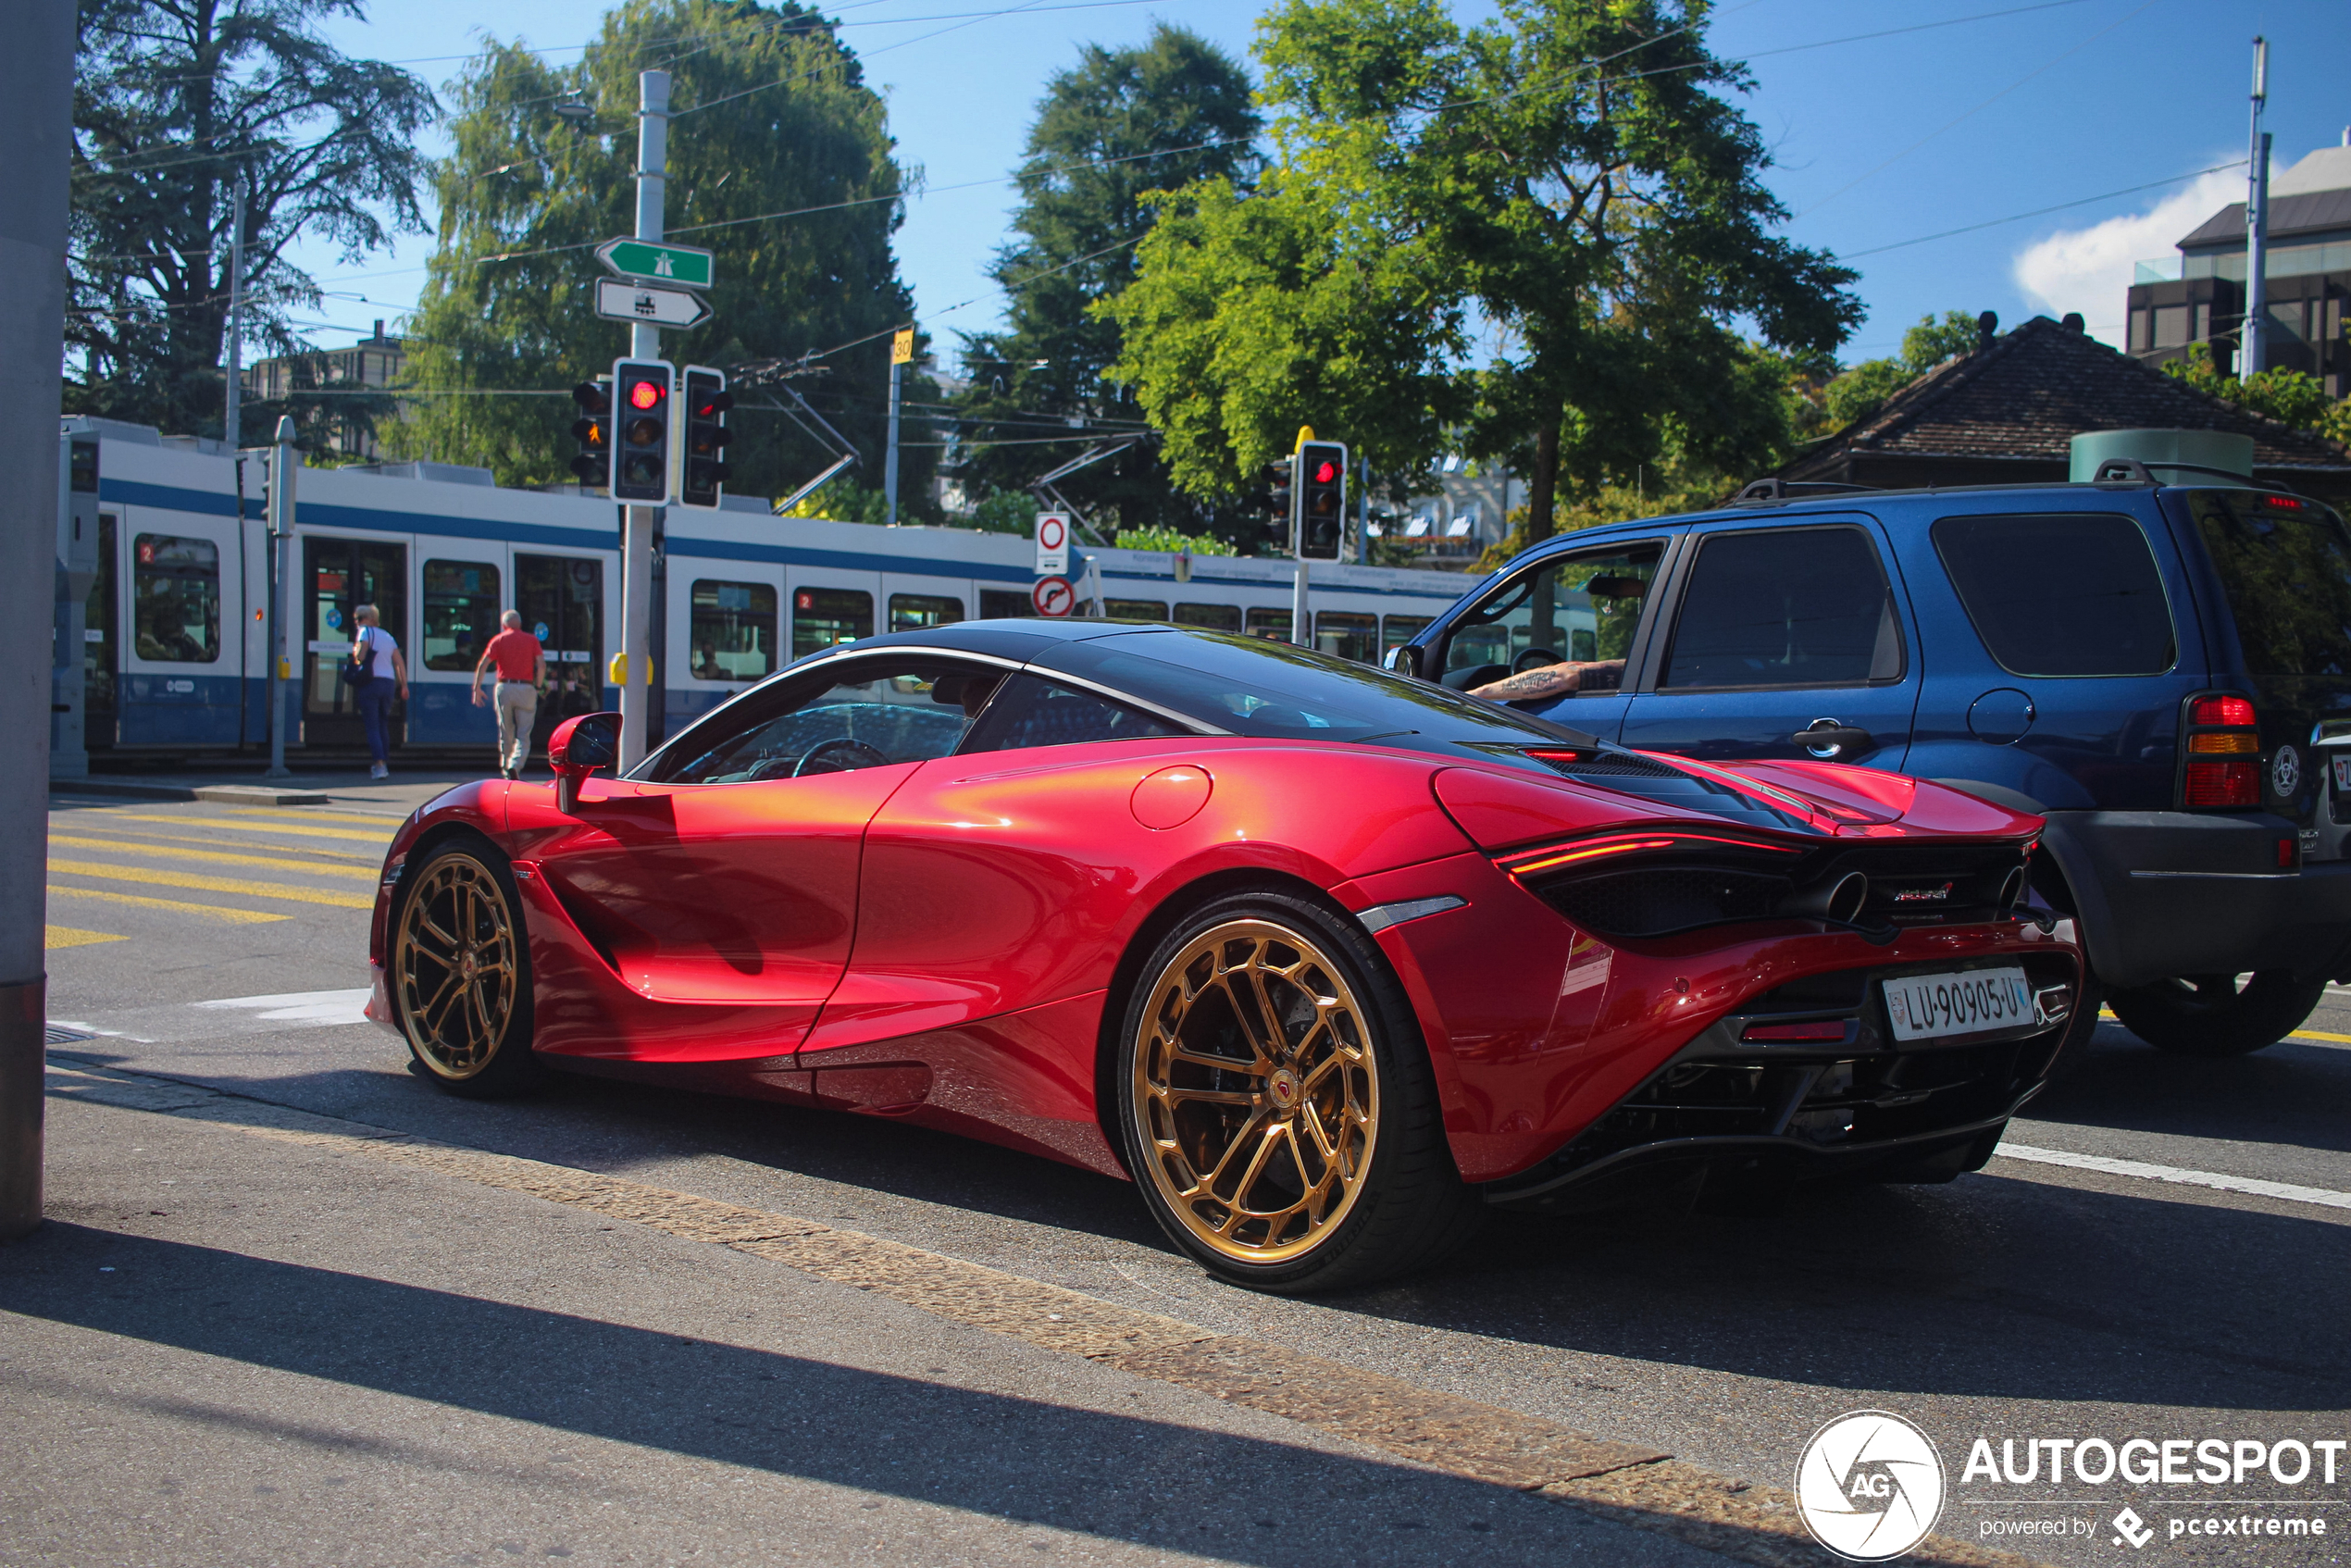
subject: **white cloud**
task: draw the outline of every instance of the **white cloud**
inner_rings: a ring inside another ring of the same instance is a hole
[[[2082,229],[2057,231],[2022,248],[2011,261],[2012,277],[2020,290],[2054,317],[2080,311],[2091,334],[2117,348],[2124,346],[2126,301],[2135,261],[2161,258],[2177,260],[2176,243],[2223,206],[2245,198],[2245,180],[2241,169],[2208,173],[2144,213],[2116,217]]]

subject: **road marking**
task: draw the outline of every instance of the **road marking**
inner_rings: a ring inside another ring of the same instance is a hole
[[[282,884],[236,880],[181,872],[51,858],[47,868],[52,872],[168,887],[270,898],[357,909],[373,909],[372,897]]]
[[[180,843],[218,847],[224,842],[218,840],[167,833],[150,828],[129,828],[109,836],[103,841],[129,846],[160,842]],[[376,865],[380,864],[381,855],[374,851],[348,852],[298,845],[277,845],[290,854],[298,854]],[[76,822],[70,825],[79,833],[108,832],[105,826]],[[63,835],[56,835],[51,840],[56,841]],[[75,840],[87,843],[95,840]]]
[[[395,830],[404,819],[376,814],[340,813],[312,808],[279,808],[236,807],[230,809],[237,815],[252,815],[307,821],[326,821],[365,824],[383,828],[388,834]]]
[[[2351,1211],[2351,1193],[2145,1163],[2003,1143],[1995,1151],[1997,1156],[2022,1161],[2290,1201]]]
[[[392,836],[397,825],[385,825],[377,835],[330,828],[297,828],[271,823],[243,823],[190,815],[180,815],[116,811],[108,811],[105,821],[131,821],[205,828],[251,834],[278,834],[351,840],[373,838],[387,842]]]
[[[2340,1043],[2351,1044],[2351,1035],[2311,1030],[2296,1030],[2288,1038],[2304,1039]]]
[[[128,940],[121,936],[47,924],[44,927],[44,950],[55,950]]]
[[[51,883],[46,890],[51,896],[60,895],[105,901],[109,902],[211,916],[235,923],[260,923],[282,921],[291,917],[287,915],[272,912],[262,912],[153,898],[102,890],[70,887]]]
[[[50,1092],[59,1097],[214,1122],[263,1139],[384,1161],[574,1206],[692,1241],[723,1246],[911,1305],[936,1317],[1283,1417],[1466,1478],[1517,1489],[1768,1568],[1822,1562],[1785,1488],[1738,1482],[1649,1449],[1581,1434],[1544,1419],[1426,1388],[1266,1341],[1234,1336],[884,1238],[569,1167],[417,1139],[399,1132],[292,1110],[160,1077],[84,1064],[60,1050],[51,1053]],[[1925,1561],[1975,1568],[2030,1568],[2031,1559],[1967,1541],[1932,1536],[1913,1550]]]
[[[359,989],[255,996],[197,1002],[191,1005],[206,1009],[235,1009],[255,1011],[259,1020],[287,1023],[337,1025],[367,1023],[363,1010],[371,994],[368,987]]]
[[[96,839],[66,835],[52,835],[48,842],[80,848],[95,848],[155,856],[299,871],[315,875],[359,878],[374,881],[379,877],[379,869],[363,866],[333,865],[280,858],[150,845],[133,840]]]

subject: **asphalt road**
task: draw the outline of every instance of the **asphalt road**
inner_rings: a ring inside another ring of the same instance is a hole
[[[2330,998],[2298,1037],[2249,1058],[2210,1063],[2159,1054],[2109,1023],[2078,1074],[2034,1102],[1989,1169],[1944,1187],[1823,1189],[1760,1218],[1630,1213],[1578,1221],[1499,1216],[1444,1271],[1367,1292],[1306,1300],[1263,1298],[1217,1286],[1171,1253],[1125,1185],[1005,1151],[874,1120],[576,1079],[530,1102],[484,1105],[448,1099],[409,1075],[396,1041],[357,1019],[372,875],[395,810],[86,803],[61,797],[52,817],[50,1016],[93,1037],[59,1047],[70,1059],[169,1076],[269,1102],[819,1220],[1556,1421],[1598,1437],[1652,1446],[1725,1475],[1785,1487],[1806,1437],[1833,1416],[1865,1408],[1904,1415],[1933,1437],[1951,1477],[1940,1532],[2056,1561],[2336,1562],[2351,1553],[2351,1450],[2294,1482],[2292,1445],[2351,1438],[2351,995]],[[2035,1439],[2137,1439],[2279,1445],[2281,1469],[2196,1482],[2193,1445],[2175,1482],[2012,1480],[1968,1462],[1980,1438],[2021,1468]],[[1397,1548],[1406,1561],[1502,1560],[1484,1539],[1457,1548],[1430,1536]],[[2325,1521],[2324,1537],[2259,1535],[2270,1518]],[[2114,1518],[2126,1506],[2155,1533],[2142,1549],[2122,1542]],[[2013,1535],[2019,1521],[2062,1522],[2063,1535]],[[990,1557],[996,1548],[966,1543],[936,1555]]]

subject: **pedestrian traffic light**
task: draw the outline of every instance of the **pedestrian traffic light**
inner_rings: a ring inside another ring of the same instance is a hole
[[[594,380],[578,383],[571,393],[582,415],[571,425],[571,433],[578,443],[578,451],[569,466],[583,485],[608,490],[612,481],[610,414],[612,406],[610,382]]]
[[[613,459],[612,496],[617,502],[665,505],[670,498],[670,452],[675,368],[667,362],[621,360],[614,364]]]
[[[1342,557],[1346,535],[1345,512],[1348,454],[1345,445],[1337,442],[1309,442],[1301,443],[1297,454],[1295,551],[1300,559],[1336,561]]]
[[[719,505],[723,486],[730,473],[722,451],[730,437],[724,419],[734,402],[722,372],[705,367],[687,366],[683,373],[685,435],[678,500],[682,505],[714,508]]]

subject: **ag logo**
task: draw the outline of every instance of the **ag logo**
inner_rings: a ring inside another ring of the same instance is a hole
[[[2271,770],[2273,791],[2280,797],[2292,797],[2298,789],[2301,778],[2300,763],[2296,749],[2289,744],[2281,744],[2274,753]]]
[[[1945,1475],[1939,1455],[1927,1437],[1909,1422],[1885,1412],[1864,1411],[1840,1417],[1815,1432],[1799,1459],[1795,1488],[1799,1512],[1813,1537],[1836,1555],[1862,1562],[1885,1561],[1906,1553],[1930,1532],[1944,1502]]]

